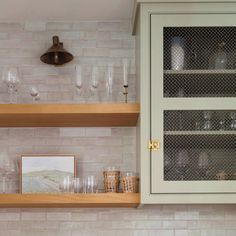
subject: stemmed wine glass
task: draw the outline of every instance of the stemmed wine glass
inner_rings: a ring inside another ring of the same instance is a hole
[[[230,112],[230,120],[231,118],[230,126],[231,131],[232,130],[236,130],[236,112]]]
[[[211,130],[212,128],[212,121],[211,123],[212,112],[210,111],[204,111],[203,114],[204,121],[203,126],[203,130]]]
[[[209,165],[209,156],[207,152],[202,151],[199,155],[198,161],[198,165],[199,173],[202,179],[203,177],[203,179],[207,176]]]
[[[85,67],[81,65],[77,65],[75,66],[75,70],[76,76],[75,85],[80,96],[84,98],[88,98],[94,95],[95,88],[96,89],[97,89],[99,84],[98,81],[98,67],[93,67],[92,72],[90,79],[83,79],[83,72]]]
[[[180,150],[177,156],[177,160],[176,164],[178,173],[182,174],[181,175],[181,180],[184,180],[187,172],[188,172],[189,168],[189,156],[187,150]]]
[[[40,95],[38,89],[35,87],[31,87],[30,91],[30,95],[33,97],[33,101],[39,101],[40,99]]]
[[[99,86],[98,75],[98,68],[99,67],[95,66],[92,68],[92,72],[91,85],[91,89],[93,92],[93,96],[94,94],[94,93],[98,87]]]
[[[18,67],[7,67],[5,68],[4,68],[2,76],[3,81],[6,85],[8,89],[9,97],[9,102],[12,103],[16,103],[17,101],[17,93],[20,82],[20,76],[21,78],[20,72]]]

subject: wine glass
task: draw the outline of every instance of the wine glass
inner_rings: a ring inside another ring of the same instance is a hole
[[[184,180],[187,172],[188,172],[189,168],[189,158],[187,150],[180,150],[177,156],[177,160],[176,164],[177,168],[177,172],[181,174],[181,180]]]
[[[206,176],[208,172],[209,162],[209,156],[207,152],[203,151],[199,154],[198,163],[198,167],[200,176],[204,179]]]
[[[76,65],[75,67],[76,77],[75,81],[75,85],[77,89],[78,94],[82,97],[84,98],[88,98],[92,96],[93,94],[92,88],[97,86],[96,81],[96,79],[93,83],[93,86],[91,79],[83,79],[83,72],[85,68],[85,66],[80,65]]]
[[[33,101],[39,101],[40,99],[40,95],[38,89],[35,87],[31,87],[30,91],[30,95],[33,97]]]
[[[203,114],[204,121],[203,124],[203,130],[208,131],[206,130],[210,130],[212,129],[212,125],[211,121],[212,113],[211,111],[204,111]]]
[[[226,121],[224,113],[221,113],[220,115],[220,119],[218,124],[219,128],[219,130],[224,131],[226,128]]]
[[[230,120],[231,118],[230,126],[231,131],[232,130],[236,130],[236,112],[230,112]]]
[[[18,67],[7,67],[5,68],[4,68],[2,76],[3,81],[6,85],[8,89],[9,97],[9,102],[12,103],[16,103],[17,101],[17,93],[20,82],[20,72]]]
[[[98,87],[99,86],[98,75],[98,67],[96,66],[95,65],[92,69],[92,73],[91,84],[91,88],[93,92],[93,96],[94,94],[94,93]]]

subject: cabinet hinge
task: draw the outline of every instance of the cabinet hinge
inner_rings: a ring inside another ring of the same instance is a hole
[[[149,150],[152,151],[156,151],[160,149],[160,142],[157,140],[149,140],[148,147]]]

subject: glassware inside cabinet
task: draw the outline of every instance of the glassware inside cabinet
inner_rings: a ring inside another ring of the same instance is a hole
[[[226,69],[227,67],[228,57],[226,52],[225,51],[225,42],[223,41],[218,44],[218,48],[217,51],[212,54],[209,59],[209,69],[213,69],[218,70]]]
[[[179,97],[178,92],[181,88],[184,92],[184,97],[236,97],[236,80],[235,76],[236,68],[236,41],[234,40],[236,32],[236,27],[164,27],[164,41],[163,76],[164,80],[163,95],[165,97]]]
[[[228,181],[236,179],[236,163],[235,159],[236,145],[236,130],[231,129],[235,116],[234,118],[235,111],[229,110],[181,110],[182,118],[182,127],[180,130],[178,119],[180,110],[166,110],[164,113],[164,158],[163,163],[164,173],[163,171],[165,181],[214,181],[226,180]],[[199,122],[199,128],[196,129],[196,122]],[[222,129],[222,119],[224,122],[224,129]]]

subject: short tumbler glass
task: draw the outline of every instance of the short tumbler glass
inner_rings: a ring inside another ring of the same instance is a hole
[[[66,193],[74,193],[74,178],[70,176],[67,176],[63,178],[59,185],[59,188],[61,192]]]

